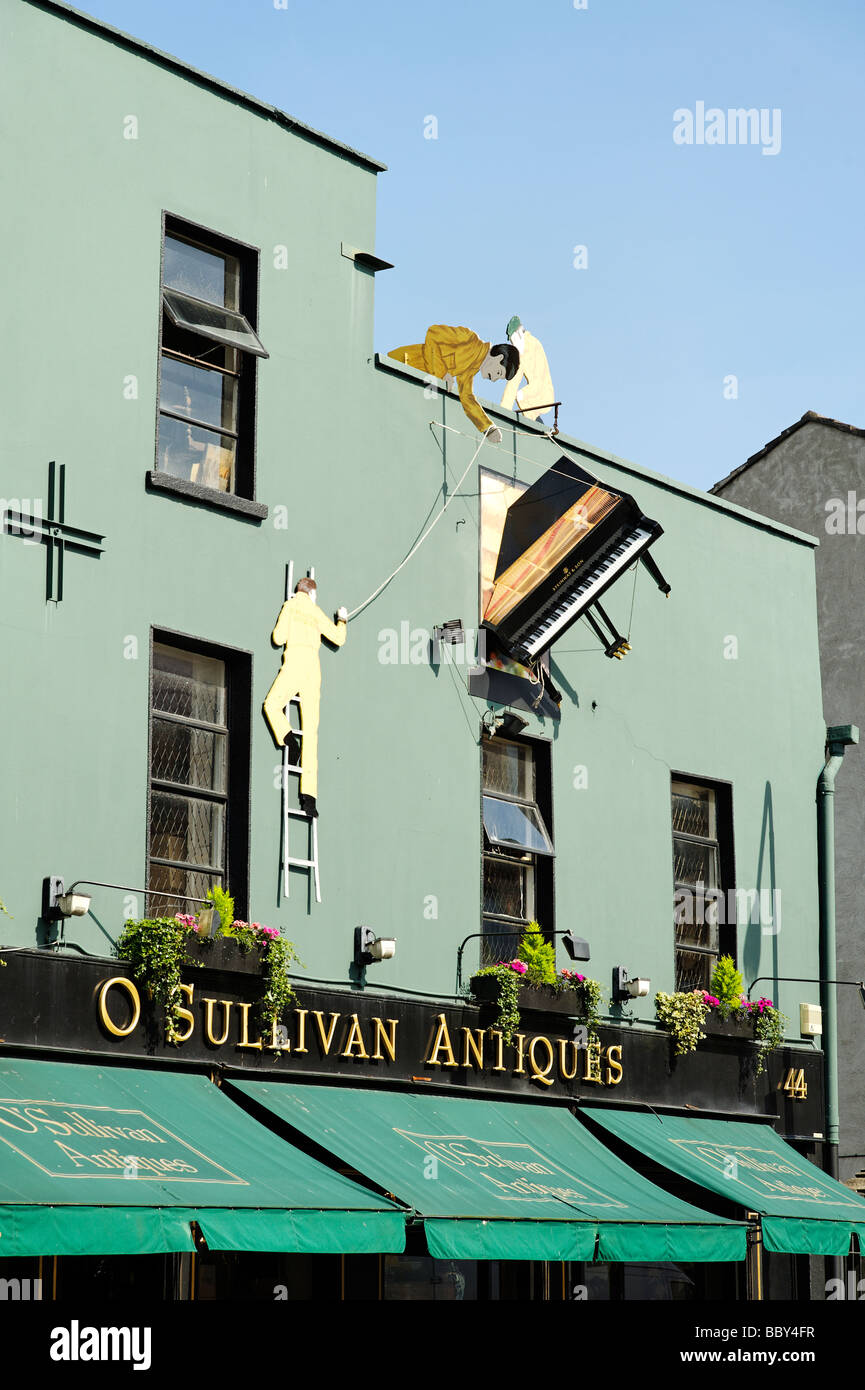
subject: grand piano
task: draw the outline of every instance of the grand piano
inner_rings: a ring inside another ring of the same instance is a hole
[[[671,591],[648,549],[663,533],[659,523],[643,515],[633,497],[607,489],[565,455],[507,509],[493,587],[481,621],[517,661],[529,666],[580,618],[584,616],[599,638],[608,657],[621,659],[630,648],[626,639],[619,634],[599,600],[636,560],[640,560],[665,595]]]

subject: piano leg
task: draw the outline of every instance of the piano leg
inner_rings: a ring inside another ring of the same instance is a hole
[[[666,597],[671,591],[671,587],[665,580],[658,566],[649,552],[645,551],[639,558],[661,591]]]
[[[604,646],[605,654],[608,658],[622,659],[625,654],[630,650],[630,645],[618,632],[615,626],[598,601],[593,606],[609,630],[610,636],[608,637],[592,614],[591,607],[587,609],[584,615]]]

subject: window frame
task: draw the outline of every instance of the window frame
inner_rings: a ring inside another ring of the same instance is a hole
[[[680,990],[679,954],[704,955],[715,963],[723,955],[730,955],[737,965],[737,912],[732,783],[672,770],[670,780],[670,857],[673,888],[673,963],[675,990]],[[706,892],[716,892],[723,908],[718,921],[717,951],[695,945],[680,944],[677,937],[675,896],[679,889],[675,876],[675,854],[674,843],[675,839],[684,839],[699,844],[716,846],[718,855],[718,886]],[[715,837],[697,836],[674,828],[672,810],[672,799],[678,789],[712,793],[714,799]]]
[[[480,834],[481,856],[480,911],[481,938],[479,944],[480,964],[490,964],[484,953],[484,936],[496,934],[487,930],[487,923],[501,924],[503,936],[509,931],[518,932],[531,920],[538,920],[545,938],[554,943],[555,840],[552,811],[552,768],[551,745],[548,740],[516,735],[503,738],[499,735],[491,736],[482,728],[480,741]],[[484,796],[491,796],[537,810],[552,848],[546,853],[498,846],[490,841],[484,825]],[[534,798],[525,798],[484,785],[484,749],[487,743],[527,748],[531,753]],[[512,863],[523,867],[527,879],[526,899],[531,898],[530,915],[523,918],[488,912],[484,909],[486,862]],[[512,958],[517,955],[518,939],[514,934]]]
[[[164,318],[167,311],[163,305],[166,235],[219,254],[234,257],[239,263],[238,309],[231,311],[244,317],[258,338],[261,248],[228,237],[210,228],[195,223],[162,209],[158,296],[158,328],[155,448],[154,467],[146,475],[147,489],[166,492],[260,521],[266,518],[269,508],[256,500],[257,391],[258,381],[257,363],[260,355],[238,347],[231,349],[238,354],[238,370],[236,374],[214,365],[215,369],[236,379],[236,430],[182,417],[189,423],[236,440],[234,491],[223,491],[162,471],[159,466],[160,430],[163,416],[173,419],[179,418],[173,411],[162,409],[163,357],[167,351],[177,360],[195,363],[195,359],[164,346]]]
[[[151,865],[157,863],[162,856],[151,856],[152,804],[154,784],[166,794],[191,795],[210,802],[223,800],[225,807],[223,866],[211,866],[220,869],[222,886],[228,889],[235,901],[235,913],[241,921],[248,918],[251,805],[252,697],[253,657],[251,651],[219,645],[174,630],[152,627],[150,631],[148,673],[148,724],[146,800],[145,874],[146,914],[164,916],[171,903],[187,901],[181,898],[169,899],[153,891],[153,904],[149,902]],[[170,647],[179,651],[220,661],[224,665],[226,687],[225,726],[214,726],[203,720],[176,721],[225,733],[227,744],[225,795],[203,788],[191,788],[153,777],[154,719],[165,719],[165,713],[153,709],[154,645]]]

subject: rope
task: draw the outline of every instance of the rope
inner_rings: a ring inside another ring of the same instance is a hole
[[[400,572],[419,549],[444,514],[475,462],[488,437],[484,433],[471,459],[452,492],[434,519],[402,561],[373,592],[356,607],[347,614],[347,622],[351,620],[374,600]],[[430,424],[431,428],[438,428],[455,433],[465,438],[474,438],[463,431],[434,419]],[[543,467],[538,461],[508,449],[508,457],[530,463],[536,467]],[[515,427],[499,425],[500,431],[525,437],[522,431]],[[552,443],[558,443],[551,428],[538,437],[548,439]],[[596,484],[605,486],[596,475],[589,473]],[[489,444],[491,448],[504,450],[504,445]],[[560,472],[554,468],[548,471]]]
[[[538,460],[511,450],[502,445],[491,444],[490,447],[506,452],[508,457],[519,459],[537,468],[545,467]],[[547,439],[559,449],[569,448],[574,449],[575,445],[561,444],[551,430],[546,430],[537,438]],[[431,426],[456,433],[466,438],[474,437],[453,426],[444,424],[438,421],[431,421]],[[585,465],[585,456],[580,452],[581,465],[596,484],[601,487],[608,488],[606,484]],[[513,427],[498,425],[499,430],[526,438],[526,434]],[[553,467],[547,471],[566,477],[570,480],[570,475],[561,472]]]
[[[382,591],[410,560],[430,534],[447,509],[451,502],[459,492],[459,488],[474,464],[486,440],[486,435],[482,435],[474,454],[453,490],[431,523],[402,561],[372,593],[347,615],[347,621],[351,620],[379,595]]]
[[[631,630],[634,607],[637,581],[639,566],[639,560],[634,565],[634,577],[628,623],[627,641],[630,643]]]

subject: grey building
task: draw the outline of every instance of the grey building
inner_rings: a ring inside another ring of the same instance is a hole
[[[865,595],[865,430],[809,411],[711,489],[728,500],[819,537],[816,565],[820,656],[826,725],[853,723],[865,726],[865,647],[859,627]],[[857,981],[865,975],[861,894],[865,885],[865,764],[861,747],[849,748],[835,788],[836,835],[837,978]],[[838,988],[840,1134],[839,1159],[841,1179],[865,1192],[865,1018],[857,990]]]

